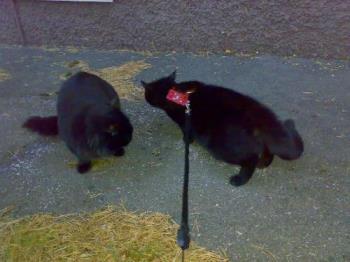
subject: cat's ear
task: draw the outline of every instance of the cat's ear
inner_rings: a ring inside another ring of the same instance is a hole
[[[175,82],[176,76],[176,70],[168,76],[168,80],[169,79],[173,82]]]
[[[147,86],[147,83],[141,80],[141,83],[144,88],[148,87]]]

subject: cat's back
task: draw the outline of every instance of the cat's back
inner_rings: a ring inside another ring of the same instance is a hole
[[[83,72],[79,72],[71,77],[63,83],[59,95],[59,100],[69,98],[75,100],[88,100],[93,99],[94,101],[105,100],[109,100],[118,96],[114,89],[109,83],[97,76],[89,73]]]
[[[220,111],[224,112],[228,111],[247,112],[254,110],[271,111],[265,106],[259,102],[255,99],[247,95],[245,95],[234,90],[219,86],[214,85],[210,85],[195,81],[191,82],[187,82],[186,85],[187,86],[194,89],[194,92],[191,96],[191,98],[198,107],[213,110],[217,109]]]
[[[115,107],[119,107],[120,105],[119,97],[114,89],[109,83],[97,76],[89,73],[83,72],[79,72],[67,80],[63,83],[58,96],[58,101],[57,105],[58,117],[66,114],[69,115],[73,115],[78,112],[79,112],[84,108],[92,105],[94,106],[111,104],[112,100]]]
[[[192,113],[195,122],[200,123],[205,126],[223,126],[227,127],[233,125],[245,128],[250,128],[266,126],[273,126],[278,128],[281,126],[277,116],[266,106],[255,99],[249,96],[227,88],[218,86],[205,84],[200,82],[189,82],[185,85],[194,89],[194,91],[191,95]]]
[[[103,114],[104,112],[108,112],[112,106],[112,100],[117,109],[119,106],[119,99],[115,91],[112,86],[102,79],[92,74],[84,72],[79,72],[67,80],[63,83],[58,96],[57,107],[59,133],[62,139],[66,142],[71,139],[72,127],[77,125],[82,127],[84,123],[84,120],[88,114],[95,113]]]

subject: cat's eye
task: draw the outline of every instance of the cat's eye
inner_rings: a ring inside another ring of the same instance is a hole
[[[109,126],[109,127],[107,131],[107,133],[108,133],[113,136],[118,135],[118,128],[117,130],[116,126],[113,125]]]
[[[111,133],[112,136],[115,136],[119,133],[116,131]]]

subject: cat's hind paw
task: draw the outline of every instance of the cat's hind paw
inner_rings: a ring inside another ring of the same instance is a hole
[[[239,175],[233,175],[235,176],[231,176],[230,180],[230,184],[237,187],[240,186],[241,186],[247,183],[249,181],[243,177]]]

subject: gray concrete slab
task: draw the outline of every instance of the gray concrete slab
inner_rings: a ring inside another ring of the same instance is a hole
[[[21,129],[21,124],[29,115],[49,115],[55,112],[55,96],[42,96],[43,93],[51,93],[59,89],[61,81],[59,77],[67,71],[64,63],[78,59],[85,61],[97,69],[143,59],[152,66],[136,76],[134,80],[137,86],[140,79],[148,81],[167,74],[177,68],[179,81],[194,79],[225,86],[249,94],[272,107],[283,118],[293,118],[305,141],[305,154],[300,160],[292,162],[277,160],[267,170],[259,171],[246,186],[235,188],[228,184],[228,178],[238,169],[215,160],[203,149],[196,144],[191,147],[190,205],[193,240],[209,248],[226,250],[232,261],[350,261],[350,190],[350,139],[350,64],[343,61],[322,61],[270,56],[252,57],[206,56],[172,53],[149,55],[127,52],[82,50],[78,52],[9,47],[3,46],[0,50],[0,68],[9,72],[11,79],[0,82],[0,209],[11,205],[15,207],[14,215],[19,216],[40,212],[66,213],[92,210],[110,204],[124,203],[130,210],[147,211],[158,211],[170,214],[175,220],[179,222],[183,159],[183,146],[180,132],[164,113],[151,107],[143,100],[122,100],[124,108],[135,128],[135,134],[125,156],[114,160],[110,166],[82,175],[68,165],[74,158],[59,140],[42,138]]]

